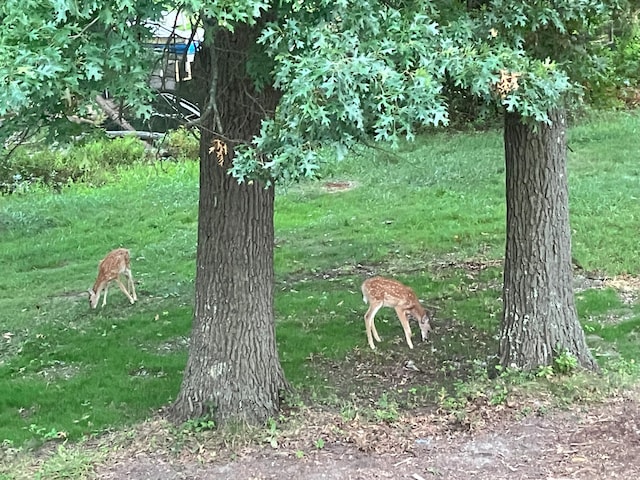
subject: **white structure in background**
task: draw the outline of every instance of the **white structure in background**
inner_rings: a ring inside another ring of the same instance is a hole
[[[197,28],[193,33],[190,20],[182,13],[173,11],[166,12],[161,22],[149,22],[153,35],[153,42],[149,46],[163,53],[161,65],[153,72],[150,82],[151,87],[159,91],[174,91],[178,82],[187,81],[192,78],[191,69],[197,48],[203,39],[203,28]]]
[[[178,84],[192,79],[192,67],[197,49],[203,39],[204,32],[201,27],[192,32],[190,20],[183,14],[172,11],[164,13],[163,19],[159,22],[146,22],[153,35],[152,41],[144,45],[160,53],[159,59],[150,76],[149,86],[157,92],[150,123],[144,126],[155,130],[147,132],[138,130],[125,119],[126,113],[110,97],[107,91],[95,98],[97,102],[110,119],[122,129],[110,130],[106,133],[111,136],[137,135],[146,140],[161,137],[168,128],[198,120],[200,113],[198,105],[184,98],[176,91]]]

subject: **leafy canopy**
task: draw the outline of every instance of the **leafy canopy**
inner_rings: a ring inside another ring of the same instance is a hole
[[[261,133],[234,164],[233,174],[242,179],[258,176],[264,179],[294,180],[316,174],[325,154],[342,156],[349,148],[371,139],[396,145],[402,139],[412,140],[423,127],[448,125],[448,107],[442,88],[450,84],[486,102],[499,105],[511,112],[519,112],[527,121],[548,122],[547,112],[561,103],[568,93],[580,94],[579,81],[594,69],[595,60],[583,53],[610,10],[606,3],[587,0],[512,2],[493,0],[477,10],[467,11],[461,3],[423,1],[395,2],[368,0],[343,0],[338,2],[322,1],[304,9],[294,7],[290,13],[267,25],[259,39],[275,62],[274,82],[284,93],[274,118],[265,120]],[[554,38],[576,43],[571,51],[555,58]],[[266,162],[257,162],[258,154],[266,154]],[[580,64],[580,76],[570,66]],[[580,41],[575,41],[576,31],[582,31]]]
[[[35,128],[46,124],[54,128],[67,122],[67,114],[84,113],[97,93],[105,91],[131,105],[139,115],[149,111],[144,100],[149,98],[147,83],[152,57],[141,45],[151,36],[145,21],[159,18],[163,2],[152,0],[131,0],[78,2],[74,0],[5,0],[0,6],[0,117],[4,123],[0,139],[6,138],[9,132]]]
[[[124,103],[136,116],[149,116],[152,95],[148,82],[154,64],[158,59],[151,49],[144,46],[152,38],[151,23],[160,19],[169,7],[215,17],[230,28],[235,21],[250,22],[268,6],[265,2],[238,2],[230,0],[219,2],[209,2],[198,0],[171,3],[161,0],[94,0],[88,1],[66,0],[4,0],[0,5],[0,121],[2,125],[0,141],[4,141],[14,132],[32,131],[46,124],[53,136],[64,133],[69,115],[86,114],[97,94],[104,92]]]
[[[153,56],[143,45],[150,38],[149,21],[160,17],[163,9],[176,8],[198,19],[232,31],[239,21],[255,25],[259,16],[269,19],[258,41],[272,62],[253,62],[257,65],[270,65],[271,72],[253,72],[263,80],[265,75],[284,93],[273,118],[265,119],[260,133],[251,144],[237,149],[232,174],[241,180],[289,181],[316,175],[325,155],[341,155],[357,144],[373,140],[397,145],[401,139],[411,140],[424,126],[443,126],[448,124],[448,105],[442,89],[451,84],[488,103],[498,104],[535,122],[548,122],[547,113],[594,70],[595,60],[590,41],[615,4],[590,0],[536,0],[532,2],[488,1],[476,10],[466,10],[465,2],[350,0],[283,1],[125,0],[93,0],[85,3],[72,0],[6,0],[0,7],[0,113],[4,133],[50,122],[65,123],[67,115],[85,110],[95,94],[105,90],[133,107],[138,114],[148,114],[149,89],[147,82]]]

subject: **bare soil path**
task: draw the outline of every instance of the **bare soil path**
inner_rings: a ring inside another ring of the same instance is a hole
[[[305,480],[434,479],[464,480],[469,479],[515,480],[528,479],[562,480],[633,479],[640,475],[640,404],[635,393],[612,398],[601,404],[589,406],[574,406],[570,410],[554,411],[542,416],[528,416],[517,420],[507,412],[487,421],[480,429],[465,432],[449,429],[432,415],[407,418],[393,424],[345,424],[335,417],[320,414],[307,420],[297,431],[282,433],[276,448],[268,443],[243,449],[233,457],[226,452],[210,450],[205,443],[173,453],[157,443],[163,427],[159,426],[157,432],[147,432],[144,443],[138,440],[108,456],[95,472],[100,479],[120,480],[129,479],[162,479],[167,480],[190,479],[301,479]],[[312,440],[321,436],[328,438],[321,449],[312,447]]]

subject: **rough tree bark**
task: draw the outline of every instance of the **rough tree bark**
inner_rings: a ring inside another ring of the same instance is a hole
[[[519,114],[506,114],[504,134],[506,165],[507,234],[503,291],[504,311],[501,328],[500,347],[500,361],[503,366],[513,365],[528,370],[551,364],[558,354],[565,351],[576,357],[580,365],[588,369],[597,369],[597,365],[587,346],[575,306],[571,257],[571,237],[568,208],[568,187],[566,167],[566,122],[563,110],[550,111],[551,125],[539,124],[535,126],[523,123]]]
[[[203,58],[208,59],[204,68],[212,101],[202,120],[199,213],[195,306],[188,360],[180,393],[170,412],[170,417],[178,422],[211,414],[217,425],[232,423],[260,424],[278,412],[280,392],[286,383],[277,353],[273,306],[274,190],[256,182],[240,184],[226,172],[233,162],[233,147],[248,141],[259,131],[261,119],[274,110],[279,94],[268,88],[257,92],[244,67],[261,26],[237,25],[234,33],[221,29],[216,30],[213,43],[204,48]]]

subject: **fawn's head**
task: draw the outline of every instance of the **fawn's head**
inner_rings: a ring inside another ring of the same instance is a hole
[[[97,305],[99,298],[97,294],[93,289],[89,289],[88,291],[89,295],[89,302],[90,308],[94,309],[98,306]]]
[[[417,312],[411,312],[413,317],[418,322],[421,332],[421,336],[423,341],[427,340],[429,333],[433,330],[430,324],[432,317],[432,313],[425,309],[423,314],[420,316],[416,315]]]

